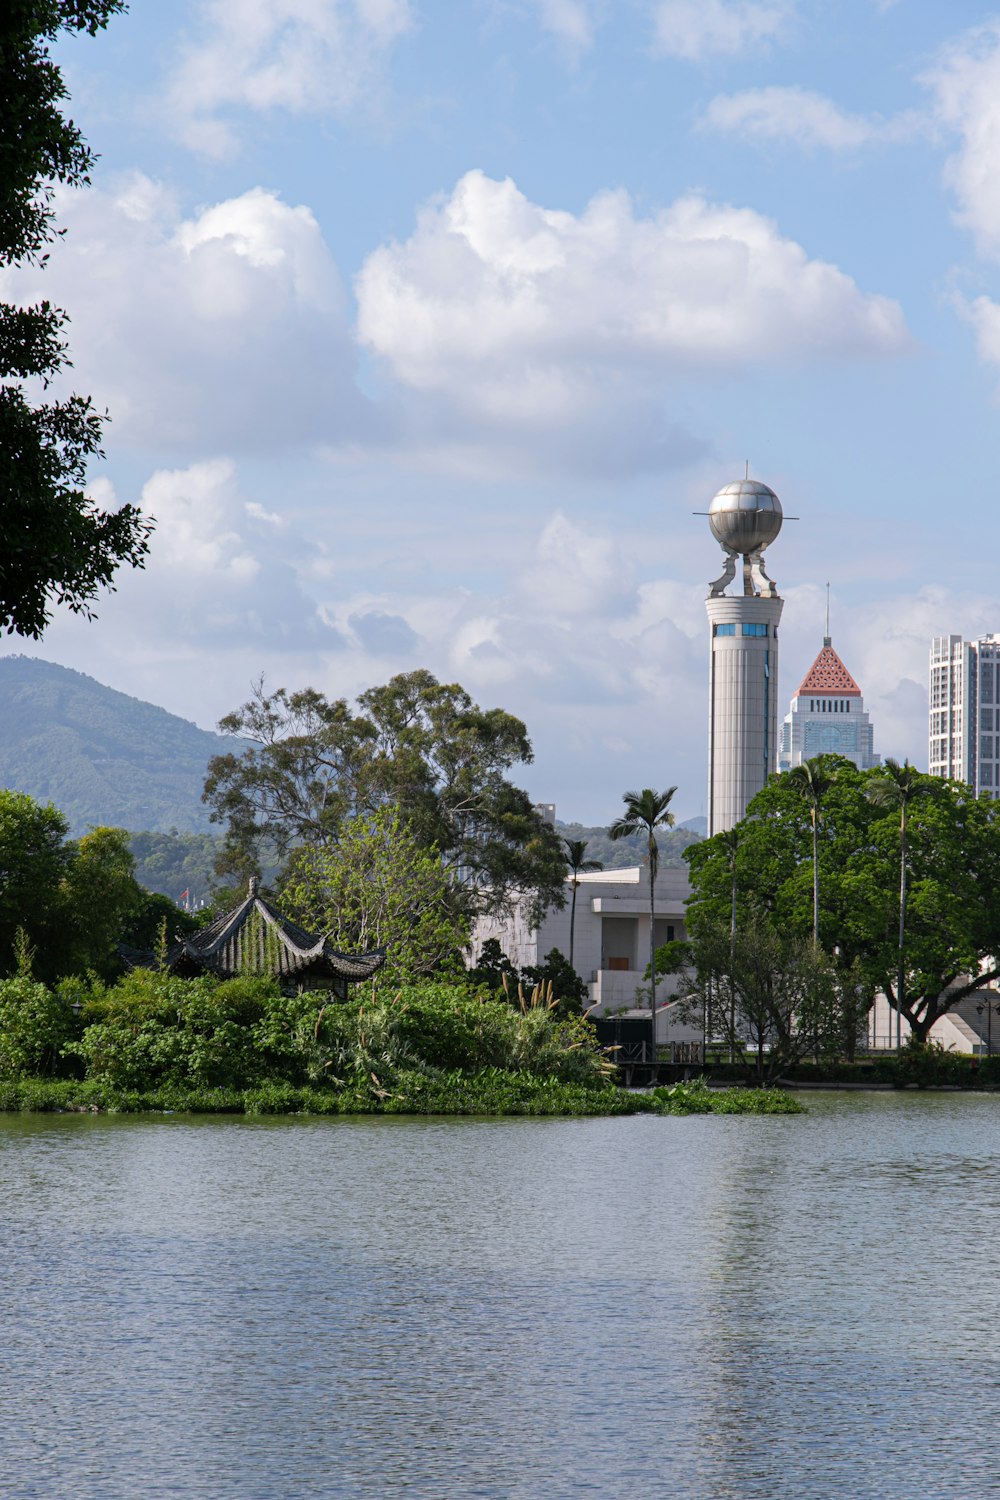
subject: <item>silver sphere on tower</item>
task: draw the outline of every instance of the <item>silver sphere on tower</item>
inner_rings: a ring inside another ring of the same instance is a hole
[[[781,501],[769,486],[748,476],[724,486],[713,498],[707,512],[712,533],[726,557],[722,575],[710,583],[706,605],[710,629],[708,834],[712,835],[733,828],[743,817],[750,801],[762,789],[777,763],[778,628],[784,604],[764,565],[764,551],[777,537],[784,521]],[[734,580],[741,559],[742,587],[730,594],[725,591]]]
[[[712,533],[723,547],[743,556],[760,551],[774,541],[782,527],[783,514],[780,501],[772,489],[761,481],[745,479],[726,484],[715,496],[709,505],[708,516]]]

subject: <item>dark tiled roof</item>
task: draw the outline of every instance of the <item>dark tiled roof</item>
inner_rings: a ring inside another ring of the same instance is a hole
[[[306,979],[327,978],[344,981],[360,981],[370,978],[385,964],[384,949],[361,955],[347,955],[333,948],[326,939],[312,935],[285,917],[257,893],[255,880],[251,882],[250,893],[242,903],[175,947],[168,958],[171,971],[181,974],[211,972],[228,978],[241,974],[267,974],[284,979]]]

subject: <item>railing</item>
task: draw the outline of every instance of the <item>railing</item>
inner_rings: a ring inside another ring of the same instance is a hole
[[[657,1045],[654,1056],[652,1045],[647,1041],[628,1044],[619,1044],[609,1049],[616,1064],[629,1066],[661,1064],[682,1065],[701,1065],[703,1061],[702,1045],[700,1041],[678,1041]]]

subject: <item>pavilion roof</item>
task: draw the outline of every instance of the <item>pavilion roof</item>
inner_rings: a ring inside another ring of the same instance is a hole
[[[798,690],[798,696],[809,693],[861,697],[861,690],[828,639],[826,638],[822,649],[804,678]]]
[[[282,915],[273,905],[258,894],[256,880],[252,878],[248,895],[236,908],[218,918],[203,930],[183,939],[169,954],[168,965],[171,971],[183,975],[211,972],[226,978],[249,973],[270,975],[280,979],[327,979],[344,982],[358,982],[372,977],[385,964],[385,950],[377,950],[361,955],[347,955],[334,948],[327,939],[311,934]]]

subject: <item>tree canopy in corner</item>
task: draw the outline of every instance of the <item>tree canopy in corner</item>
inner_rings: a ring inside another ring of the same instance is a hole
[[[38,639],[57,602],[89,618],[97,591],[110,585],[120,563],[142,566],[152,524],[131,503],[112,511],[102,510],[84,491],[89,460],[101,456],[103,417],[84,394],[47,400],[47,386],[69,363],[64,331],[68,315],[45,300],[28,307],[0,301],[0,629]],[[45,266],[49,247],[58,236],[52,208],[53,185],[87,185],[94,157],[75,124],[62,113],[68,90],[48,48],[61,32],[97,34],[124,5],[123,0],[6,0],[0,11],[0,267]]]

